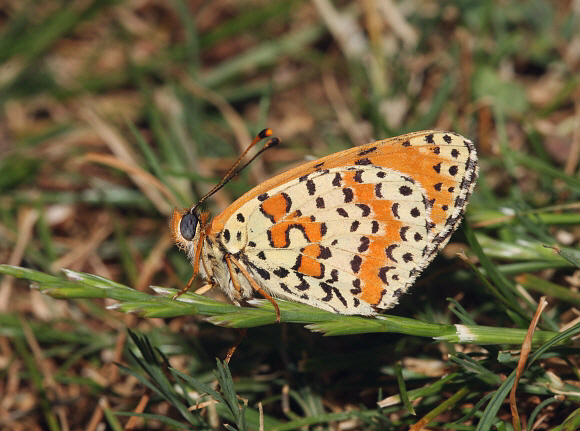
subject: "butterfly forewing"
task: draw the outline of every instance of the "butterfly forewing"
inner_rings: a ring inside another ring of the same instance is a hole
[[[272,295],[346,314],[372,314],[374,310],[392,307],[448,239],[457,226],[477,176],[476,155],[472,144],[459,135],[446,132],[427,131],[405,135],[337,153],[288,171],[253,189],[233,204],[212,223],[212,233],[222,241],[228,253],[237,256],[260,286]]]

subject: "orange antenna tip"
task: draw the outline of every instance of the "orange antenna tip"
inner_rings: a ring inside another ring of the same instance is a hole
[[[258,139],[263,139],[272,135],[273,133],[272,129],[268,128],[265,129],[264,129],[256,136],[260,138]]]

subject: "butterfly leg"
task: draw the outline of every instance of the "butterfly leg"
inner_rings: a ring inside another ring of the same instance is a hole
[[[180,296],[189,290],[195,278],[196,274],[194,272],[194,274],[190,279],[184,288],[183,288],[172,297],[173,300],[177,299]]]
[[[238,260],[237,260],[230,255],[225,255],[226,261],[231,260],[231,262],[237,266],[248,281],[254,290],[271,302],[275,309],[276,313],[276,323],[280,323],[281,319],[281,316],[279,307],[275,300],[259,286],[253,278]]]
[[[207,284],[199,288],[194,292],[195,294],[202,295],[206,293],[210,290],[215,287],[215,285],[210,283]]]
[[[230,256],[226,255],[226,261],[230,275],[231,280],[233,285],[235,289],[238,293],[239,295],[239,299],[241,299],[241,286],[236,272],[231,259],[227,258]]]
[[[199,271],[200,260],[202,260],[202,251],[203,243],[205,238],[205,234],[202,230],[202,232],[199,239],[197,245],[194,258],[194,267],[193,274],[186,286],[173,296],[172,299],[176,299],[183,294],[189,290],[195,278]],[[205,262],[203,262],[204,266],[205,268]]]
[[[246,335],[247,331],[247,328],[239,329],[240,328],[235,328],[238,332],[238,337],[234,345],[229,349],[225,359],[225,362],[229,364],[229,362],[231,358],[243,339]]]

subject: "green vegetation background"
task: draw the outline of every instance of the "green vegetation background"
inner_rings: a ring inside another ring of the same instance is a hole
[[[174,429],[357,429],[374,430],[433,429],[474,430],[519,428],[506,399],[514,383],[519,351],[541,295],[547,295],[549,304],[540,319],[526,367],[514,397],[523,429],[575,430],[580,427],[579,351],[573,339],[579,331],[580,231],[578,162],[580,155],[580,11],[579,1],[312,1],[60,0],[0,2],[0,264],[0,321],[0,428],[13,430]],[[280,300],[282,324],[275,324],[271,305],[261,302],[242,309],[230,305],[218,291],[203,297],[187,294],[183,303],[168,298],[188,281],[192,270],[185,256],[172,244],[168,222],[174,207],[188,207],[214,185],[259,130],[270,126],[283,144],[266,153],[206,204],[215,215],[242,193],[271,176],[307,160],[375,140],[428,128],[454,130],[476,142],[482,172],[461,228],[396,308],[380,319],[339,316]],[[229,327],[250,328],[228,366],[221,362],[240,334]]]

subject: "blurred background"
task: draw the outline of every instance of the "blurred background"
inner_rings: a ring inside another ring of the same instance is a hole
[[[354,146],[412,131],[433,128],[455,131],[476,142],[482,171],[466,218],[488,240],[483,250],[499,263],[514,264],[532,260],[518,241],[526,236],[575,249],[580,233],[578,210],[580,135],[580,1],[296,0],[213,0],[3,0],[0,7],[0,261],[57,275],[62,267],[92,273],[150,293],[149,285],[181,289],[193,272],[185,256],[172,244],[168,223],[173,208],[189,207],[216,184],[258,131],[269,126],[282,143],[256,160],[246,171],[209,200],[206,206],[215,216],[248,189],[278,173],[312,159]],[[144,319],[104,309],[112,302],[101,300],[60,301],[30,290],[28,281],[0,278],[0,429],[117,429],[129,419],[108,413],[134,410],[149,392],[136,377],[119,371],[115,363],[131,363],[126,327],[146,335],[169,359],[173,367],[212,383],[216,357],[223,358],[238,336],[233,330],[212,325],[195,316],[166,319]],[[265,413],[283,422],[330,413],[338,416],[316,422],[333,429],[406,429],[440,401],[425,399],[417,405],[418,418],[398,408],[371,421],[345,412],[377,408],[375,401],[398,393],[394,360],[402,361],[408,386],[418,387],[447,373],[446,355],[464,347],[400,335],[382,334],[324,338],[298,325],[281,324],[251,329],[230,364],[237,390],[255,410],[257,401],[265,401]],[[514,325],[498,311],[488,293],[473,288],[473,277],[454,255],[467,245],[459,232],[393,313],[433,322],[455,322],[445,297],[458,299],[479,323],[493,326]],[[573,289],[580,286],[580,276],[572,268],[555,264],[523,269]],[[140,410],[181,420],[169,402],[154,396]],[[573,409],[568,404],[549,410],[539,428],[560,423]],[[159,419],[138,419],[133,429],[177,429]],[[504,221],[523,210],[546,216],[535,224]],[[562,326],[579,316],[569,307],[553,311]],[[543,398],[524,396],[520,407],[530,414]],[[458,419],[470,409],[463,406],[432,426]],[[215,429],[224,418],[211,411],[201,413]],[[578,372],[577,360],[569,367],[572,375]]]

